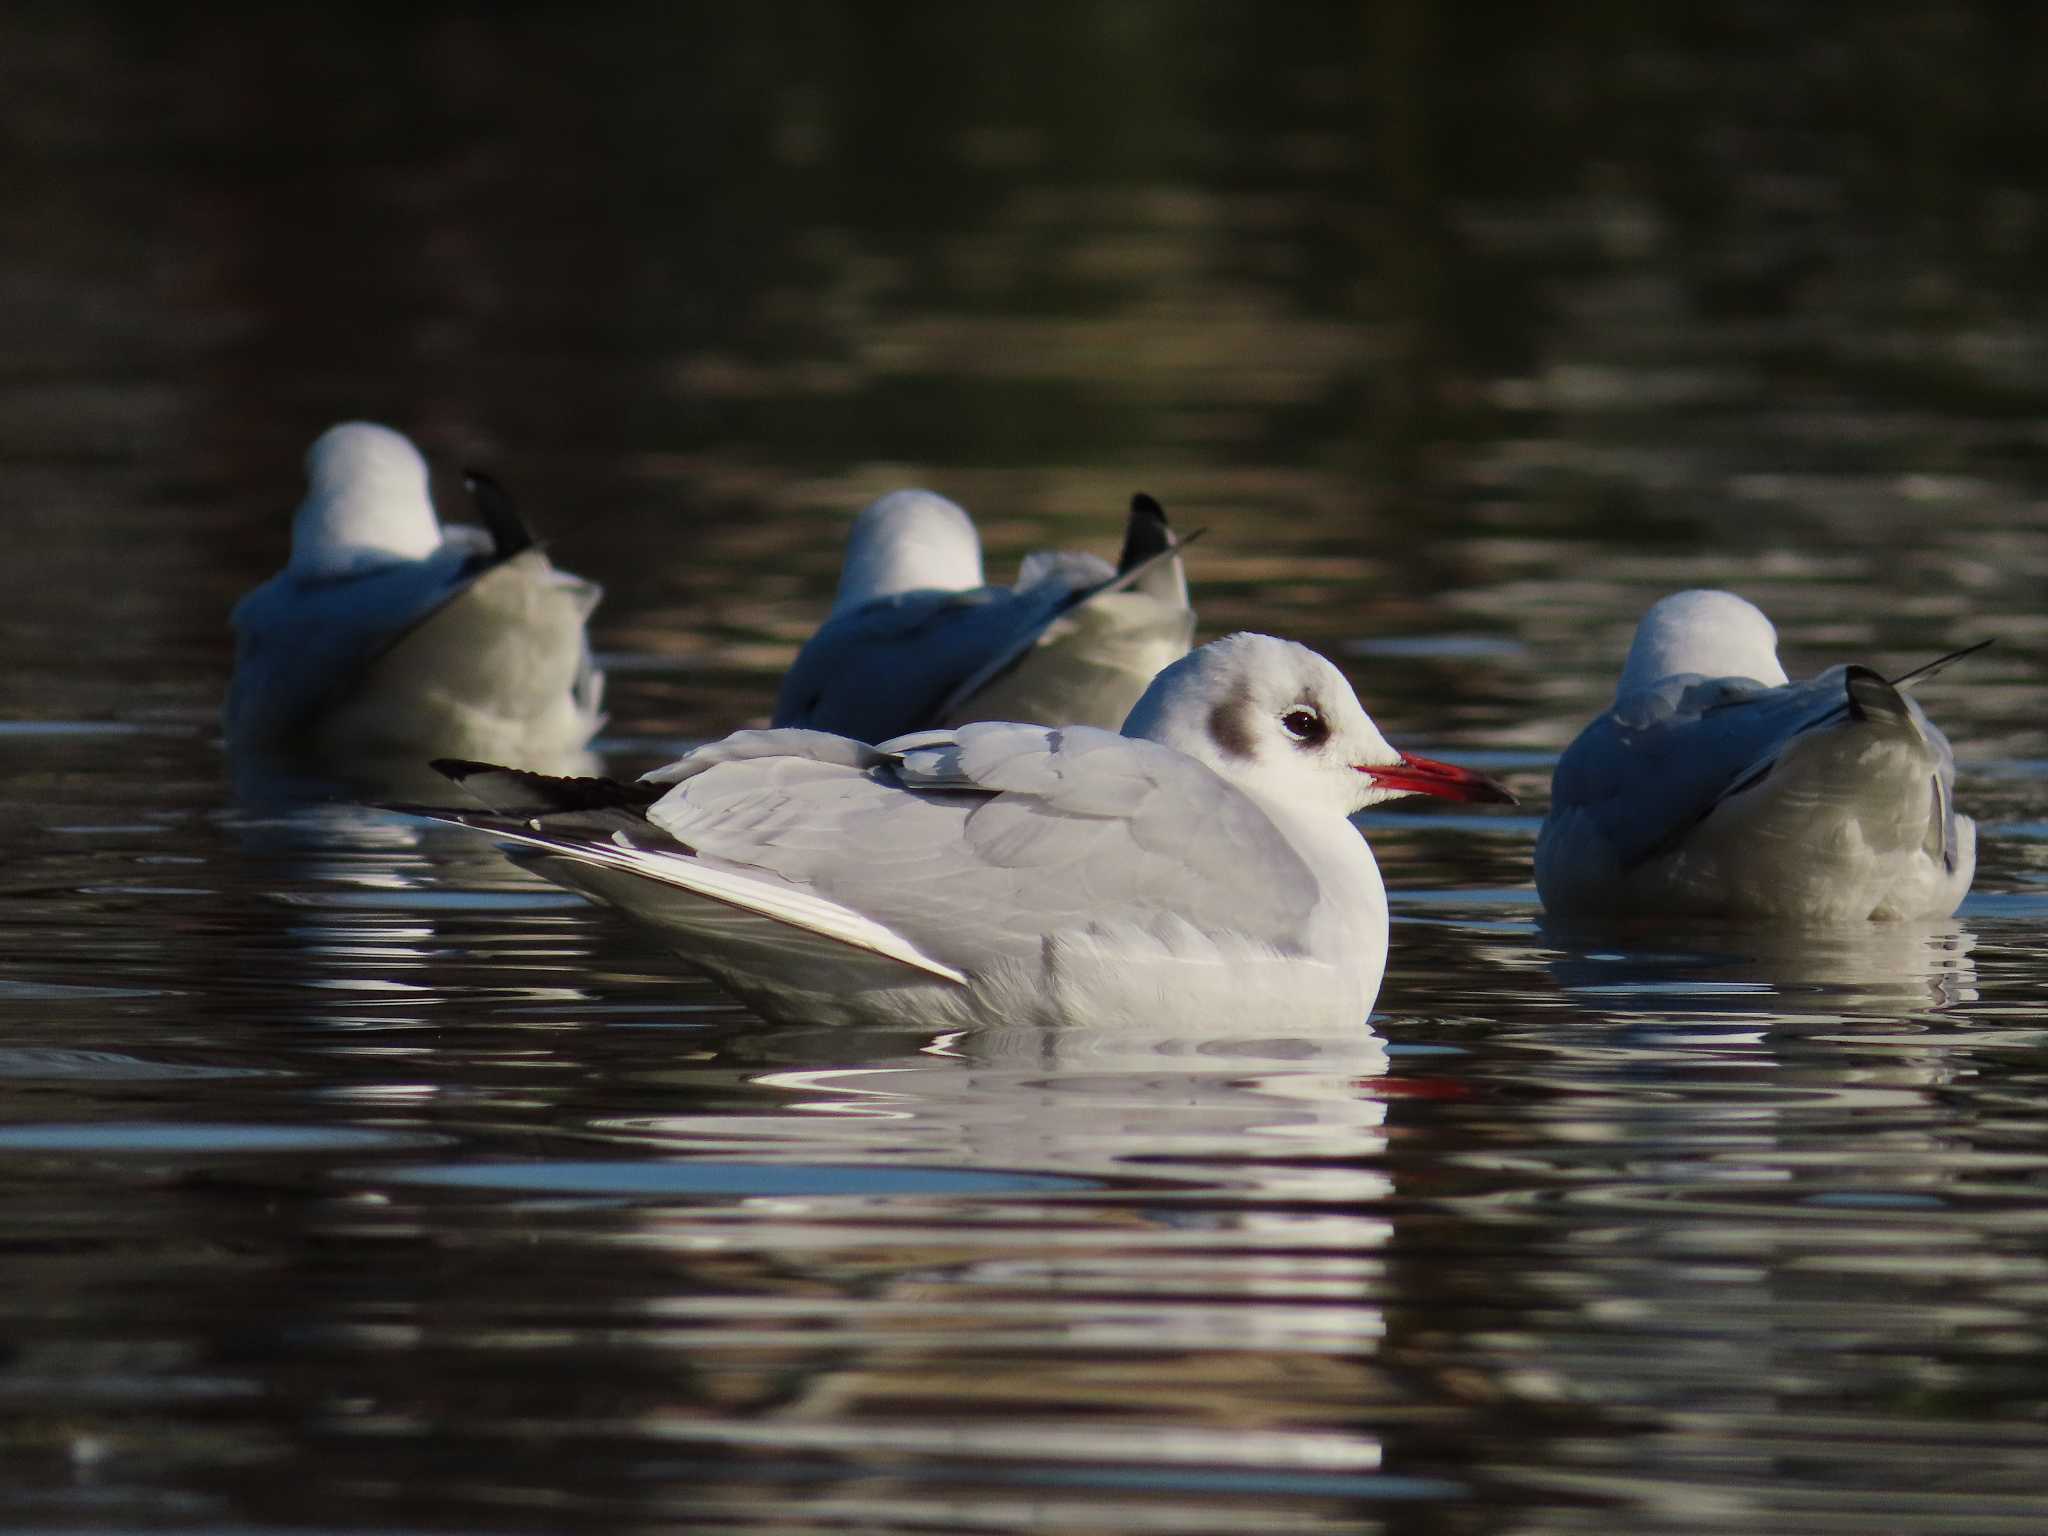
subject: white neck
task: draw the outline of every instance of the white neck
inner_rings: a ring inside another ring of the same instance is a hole
[[[1376,994],[1384,972],[1389,942],[1389,915],[1383,879],[1368,841],[1353,825],[1326,812],[1307,812],[1280,800],[1253,796],[1315,875],[1321,896],[1304,935],[1310,957],[1343,967],[1356,975],[1368,998]]]
[[[921,590],[965,591],[984,585],[979,541],[969,516],[954,503],[927,491],[911,489],[888,493],[860,512],[852,531],[833,610],[835,614],[883,597]]]

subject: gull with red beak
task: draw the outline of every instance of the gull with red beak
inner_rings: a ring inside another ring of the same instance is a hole
[[[541,873],[653,924],[692,962],[769,1018],[953,1028],[994,1021],[1089,1026],[1270,1019],[1275,1032],[1364,1025],[1382,980],[1389,934],[1385,893],[1373,854],[1347,817],[1403,794],[1513,803],[1506,790],[1472,771],[1401,753],[1386,742],[1335,665],[1300,644],[1242,633],[1203,646],[1159,673],[1117,732],[992,722],[906,736],[876,746],[801,728],[737,732],[631,784],[545,777],[468,762],[437,765],[493,809],[444,816],[505,838]]]

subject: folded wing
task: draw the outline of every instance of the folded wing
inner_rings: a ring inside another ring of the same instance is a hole
[[[1794,738],[1851,721],[1848,668],[1837,667],[1805,683],[1768,687],[1742,679],[1675,678],[1625,699],[1581,733],[1560,761],[1553,785],[1553,808],[1588,814],[1625,870],[1670,850],[1725,799],[1761,781]]]
[[[649,807],[566,805],[560,812],[458,818],[563,859],[598,865],[695,894],[726,909],[714,919],[665,900],[657,909],[612,886],[603,895],[686,934],[729,921],[731,909],[888,958],[928,975],[955,978],[1004,958],[1034,958],[1049,935],[1117,924],[1183,923],[1288,950],[1320,895],[1312,873],[1262,811],[1208,769],[1169,749],[1091,729],[980,725],[871,748],[798,731],[744,733],[662,771],[674,788]]]
[[[781,686],[773,716],[775,726],[811,728],[868,741],[885,739],[939,719],[941,705],[962,681],[1013,645],[1019,636],[1037,634],[1058,613],[1059,593],[986,587],[963,593],[922,591],[881,598],[827,621],[804,646]]]
[[[1143,614],[1120,613],[1097,628],[1076,631],[1082,652],[1101,651],[1104,666],[1128,665],[1125,649],[1144,656],[1143,675],[1114,695],[1126,707],[1163,662],[1185,654],[1195,630],[1180,555],[1187,540],[1175,539],[1156,500],[1142,495],[1134,498],[1119,566],[1113,570],[1098,557],[1074,552],[1039,552],[1026,558],[1015,588],[983,587],[964,592],[918,591],[884,597],[828,621],[801,650],[779,692],[772,722],[778,726],[809,727],[872,742],[977,713],[975,697],[1020,669],[1055,628],[1067,630],[1090,604],[1146,601]],[[1084,675],[1067,686],[1052,681],[1047,689],[1078,712],[1054,711],[1069,720],[1100,712]]]
[[[230,742],[271,740],[286,736],[342,697],[380,656],[465,588],[478,572],[478,561],[471,551],[451,544],[427,560],[404,562],[365,574],[322,581],[303,581],[287,570],[253,590],[238,603],[231,618],[237,641],[235,673],[226,708],[226,726]]]
[[[1113,573],[1093,559],[1085,566],[1057,569],[1052,560],[1074,561],[1075,556],[1031,557],[1020,574],[1019,592],[1026,596],[1044,586],[1059,595],[1056,602],[1044,615],[971,672],[960,679],[931,718],[944,721],[966,713],[977,696],[1021,666],[1060,620],[1080,618],[1088,606],[1105,604],[1125,593],[1148,601],[1137,618],[1123,614],[1121,626],[1112,620],[1099,635],[1082,630],[1081,647],[1101,646],[1108,653],[1122,648],[1113,632],[1119,628],[1156,632],[1170,660],[1185,653],[1193,637],[1195,621],[1189,606],[1180,552],[1186,541],[1174,537],[1155,501],[1143,495],[1134,498],[1121,564]],[[1032,561],[1046,561],[1035,572]],[[1134,637],[1120,637],[1126,646]]]

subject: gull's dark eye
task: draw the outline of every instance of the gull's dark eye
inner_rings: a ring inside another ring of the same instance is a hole
[[[1328,737],[1329,727],[1318,711],[1308,707],[1294,707],[1281,716],[1281,725],[1298,745],[1311,748],[1321,746]]]

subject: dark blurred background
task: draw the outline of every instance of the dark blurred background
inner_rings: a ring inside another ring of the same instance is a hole
[[[281,561],[304,445],[330,421],[364,415],[413,433],[435,464],[445,512],[460,508],[457,468],[481,461],[512,483],[567,565],[608,584],[599,642],[647,675],[614,695],[625,726],[708,730],[754,708],[828,592],[845,517],[876,490],[923,481],[971,506],[1000,558],[1051,540],[1107,548],[1133,488],[1213,531],[1195,570],[1208,633],[1253,622],[1332,646],[1431,629],[1468,630],[1606,677],[1635,613],[1669,585],[1725,580],[1767,601],[1796,645],[1918,644],[1885,625],[1900,614],[1957,625],[2048,566],[2035,540],[2048,449],[2044,242],[2048,13],[2030,4],[1284,4],[1126,0],[1039,4],[164,7],[29,2],[0,19],[6,239],[0,250],[0,503],[19,542],[0,579],[0,651],[24,663],[12,711],[80,710],[71,601],[91,590],[190,720],[208,719],[227,663],[226,606]],[[1478,686],[1472,725],[1507,731],[1537,680]],[[1844,633],[1842,595],[1889,587]]]

